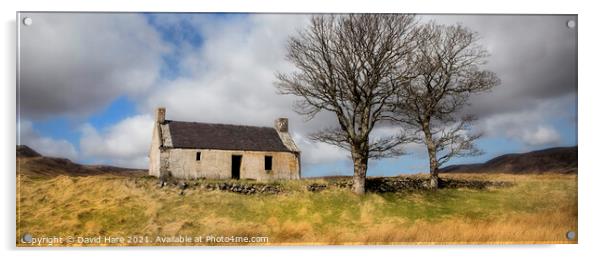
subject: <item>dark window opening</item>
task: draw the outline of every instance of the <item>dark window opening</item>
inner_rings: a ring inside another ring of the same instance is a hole
[[[265,156],[265,170],[272,170],[272,156]]]
[[[196,161],[200,161],[201,159],[201,152],[196,152]]]

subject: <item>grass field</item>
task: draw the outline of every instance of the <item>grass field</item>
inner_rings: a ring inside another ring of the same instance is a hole
[[[148,177],[101,176],[75,177],[71,176],[41,177],[17,175],[17,246],[30,246],[19,241],[26,232],[35,237],[53,236],[62,237],[72,236],[91,237],[99,236],[134,237],[143,239],[144,243],[126,244],[121,243],[116,245],[170,245],[156,242],[156,236],[167,237],[180,235],[197,236],[215,236],[268,237],[269,241],[252,245],[315,244],[357,244],[480,243],[576,243],[578,239],[568,241],[565,236],[568,230],[577,232],[577,175],[545,175],[469,174],[463,175],[443,175],[444,178],[482,179],[514,182],[511,187],[491,188],[483,190],[461,189],[448,189],[384,194],[370,193],[360,198],[346,189],[332,188],[316,193],[305,190],[306,184],[325,181],[319,179],[303,180],[280,183],[286,192],[279,194],[265,194],[245,195],[220,190],[188,189],[183,196],[177,187],[158,188],[156,179]],[[187,243],[184,245],[228,245],[234,243]]]

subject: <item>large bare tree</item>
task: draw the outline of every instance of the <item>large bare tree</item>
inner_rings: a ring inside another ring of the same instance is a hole
[[[408,59],[416,44],[414,39],[415,17],[411,15],[379,14],[353,14],[349,15],[321,15],[313,16],[308,27],[289,38],[286,59],[296,66],[297,71],[289,74],[278,74],[277,86],[281,94],[288,94],[300,97],[295,110],[310,119],[320,112],[333,112],[336,116],[339,126],[324,129],[312,135],[312,139],[341,147],[349,151],[354,164],[353,191],[360,195],[365,193],[365,181],[368,164],[368,160],[396,156],[402,154],[400,144],[406,140],[400,135],[388,136],[371,139],[371,133],[377,124],[387,118],[398,84],[407,82],[406,73]]]
[[[489,54],[478,42],[479,37],[476,33],[460,25],[438,25],[432,22],[419,26],[416,39],[418,46],[413,53],[413,79],[410,83],[399,84],[399,93],[396,107],[398,119],[404,126],[416,129],[417,141],[425,144],[428,152],[431,179],[430,184],[432,188],[439,188],[439,182],[438,171],[440,166],[454,157],[478,155],[482,153],[473,143],[481,134],[471,132],[471,124],[476,118],[470,115],[463,115],[459,114],[468,103],[469,95],[489,90],[500,83],[496,74],[483,68]],[[407,74],[405,69],[402,73]]]

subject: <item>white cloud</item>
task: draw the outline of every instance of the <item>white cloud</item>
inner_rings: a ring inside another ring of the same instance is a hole
[[[35,150],[41,154],[45,156],[56,157],[61,157],[70,159],[75,160],[78,156],[75,148],[69,141],[62,139],[57,139],[46,137],[41,136],[34,130],[30,121],[23,120],[18,123],[19,129],[19,138],[18,140],[19,144],[26,145]]]
[[[560,137],[559,133],[554,130],[553,128],[544,126],[538,126],[535,131],[526,132],[522,137],[523,141],[529,145],[535,146],[551,144],[556,144],[560,143]]]
[[[59,115],[87,115],[104,107],[117,96],[124,95],[134,96],[148,90],[159,78],[162,61],[162,56],[168,49],[161,40],[157,31],[149,25],[142,14],[54,13],[33,13],[27,15],[34,20],[33,25],[21,27],[20,44],[20,83],[19,96],[20,116],[26,119],[46,118]]]
[[[293,138],[295,142],[301,150],[301,157],[303,166],[308,165],[312,165],[325,163],[329,163],[345,159],[349,156],[349,152],[341,148],[331,145],[325,143],[317,142],[312,141],[298,134],[294,134]]]
[[[80,142],[80,148],[83,156],[96,159],[102,163],[109,161],[113,164],[121,166],[140,168],[148,168],[148,152],[150,145],[154,120],[150,115],[138,115],[127,118],[110,127],[99,132],[89,124],[83,126],[82,131],[82,136]]]
[[[515,112],[503,113],[492,115],[480,121],[478,125],[483,130],[487,137],[505,137],[517,140],[527,146],[537,147],[555,145],[561,144],[562,140],[560,135],[557,131],[548,121],[557,116],[568,116],[566,109],[567,102],[567,98],[559,98],[540,103],[532,109]]]

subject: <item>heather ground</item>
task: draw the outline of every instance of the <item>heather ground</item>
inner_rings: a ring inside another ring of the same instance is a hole
[[[174,185],[159,187],[155,178],[144,176],[102,175],[88,176],[41,176],[17,174],[17,245],[24,246],[19,240],[27,233],[34,237],[54,236],[59,237],[124,237],[127,241],[116,245],[227,245],[234,243],[215,242],[191,243],[156,243],[156,237],[168,238],[178,236],[268,237],[268,242],[250,243],[236,243],[246,245],[364,244],[471,243],[576,243],[576,239],[570,241],[565,238],[567,231],[577,231],[577,176],[552,174],[526,175],[494,174],[455,174],[443,175],[443,179],[456,179],[464,181],[482,180],[512,183],[507,186],[493,186],[480,189],[457,187],[431,191],[418,189],[398,192],[370,192],[361,197],[342,187],[336,187],[332,179],[309,179],[294,181],[268,183],[278,187],[279,193],[258,193],[247,195],[224,190],[206,188],[207,184],[217,186],[223,181],[200,180],[189,183],[185,191]],[[327,185],[324,190],[313,192],[306,188],[312,184],[316,186]],[[142,243],[127,243],[128,236],[133,241]],[[424,175],[411,176],[421,180]],[[245,184],[256,184],[245,180]]]

